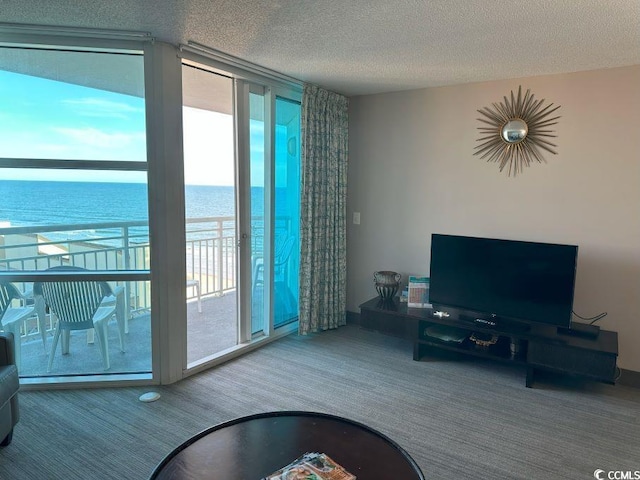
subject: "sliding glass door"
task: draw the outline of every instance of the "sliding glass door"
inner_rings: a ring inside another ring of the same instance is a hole
[[[236,346],[238,342],[237,282],[236,197],[234,122],[234,87],[232,78],[188,65],[183,65],[183,124],[186,250],[187,282],[187,365],[198,363]]]
[[[250,93],[250,131],[249,162],[251,191],[251,292],[252,332],[254,336],[262,334],[270,335],[279,328],[295,322],[298,317],[299,226],[300,166],[300,102],[280,95],[272,89],[261,95]]]
[[[209,65],[205,58],[185,58],[182,65],[186,256],[187,340],[187,369],[193,368],[237,352],[258,339],[271,336],[297,320],[298,308],[300,141],[300,100],[285,89],[261,83],[254,77],[244,78],[237,71],[225,72],[219,64]]]
[[[300,200],[300,103],[287,98],[276,96],[275,103],[275,126],[274,161],[275,165],[274,186],[275,218],[273,268],[273,309],[274,329],[297,320],[298,313],[299,234]]]
[[[249,93],[249,170],[248,174],[250,193],[250,240],[249,244],[251,263],[251,331],[251,335],[258,335],[265,330],[265,318],[269,319],[266,310],[265,298],[265,269],[265,222],[266,216],[265,206],[269,205],[265,180],[265,146],[266,142],[265,133],[265,99],[263,91]]]

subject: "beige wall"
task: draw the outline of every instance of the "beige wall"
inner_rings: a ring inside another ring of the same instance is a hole
[[[619,331],[619,367],[640,371],[640,185],[640,65],[614,69],[435,88],[351,98],[350,109],[350,152],[348,204],[348,310],[357,312],[359,304],[375,296],[372,272],[384,269],[399,271],[405,279],[409,274],[428,274],[431,233],[445,233],[580,245],[574,311],[586,317],[606,311],[609,315],[599,322],[602,328]],[[479,124],[476,110],[499,101],[520,85],[546,102],[562,105],[558,112],[562,117],[556,126],[558,155],[546,154],[547,164],[535,164],[513,179],[498,171],[498,166],[473,156]],[[361,225],[352,224],[353,212],[361,212]]]

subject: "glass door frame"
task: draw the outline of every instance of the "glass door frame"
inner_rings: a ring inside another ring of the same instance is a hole
[[[298,320],[275,329],[274,322],[274,277],[273,272],[275,239],[275,209],[276,99],[285,99],[301,103],[301,91],[281,86],[265,86],[241,79],[236,79],[237,142],[238,168],[238,193],[248,200],[239,211],[239,264],[241,269],[239,273],[239,307],[241,322],[239,333],[239,342],[243,343],[285,335],[298,330]],[[250,178],[249,94],[260,92],[264,94],[264,163],[265,167],[264,186],[264,255],[263,316],[264,320],[262,332],[251,333],[252,297],[251,243],[252,236],[251,227],[250,192],[251,187]]]
[[[265,98],[263,115],[265,132],[270,131],[270,117],[266,114],[269,109],[268,90],[264,86],[236,77],[235,99],[236,141],[237,189],[237,212],[238,222],[237,227],[238,249],[238,309],[239,315],[238,344],[246,344],[251,342],[254,337],[251,324],[253,305],[252,290],[252,243],[253,233],[251,229],[251,163],[250,152],[251,148],[250,123],[251,116],[250,107],[250,93],[261,95]],[[266,201],[270,196],[270,169],[265,169],[264,186],[264,230],[263,235],[264,263],[265,267],[264,276],[266,280],[270,259],[271,243],[269,225],[270,210],[267,206],[271,203]],[[271,139],[269,135],[264,135],[264,163],[268,166]],[[269,296],[265,294],[263,305],[263,318],[268,319],[267,313],[270,309]],[[263,329],[263,334],[268,337],[271,332],[267,325]],[[265,292],[269,289],[265,282]]]
[[[238,343],[236,348],[221,355],[187,369],[185,353],[183,369],[183,377],[197,373],[218,364],[241,355],[267,342],[296,331],[298,326],[297,321],[286,325],[276,330],[273,326],[273,282],[272,278],[274,215],[275,203],[273,199],[275,156],[275,102],[277,97],[300,102],[302,97],[302,85],[295,84],[248,69],[231,61],[229,63],[200,50],[181,45],[178,53],[182,64],[194,64],[211,72],[233,78],[235,87],[234,112],[236,152],[236,212],[237,220],[236,229],[238,254],[237,259]],[[265,320],[263,331],[257,334],[251,333],[251,283],[252,279],[251,264],[251,225],[250,194],[251,190],[249,160],[250,143],[249,126],[249,93],[263,93],[265,100],[265,148],[265,227],[264,316]],[[186,332],[186,316],[184,326]]]
[[[183,123],[185,210],[185,230],[187,250],[192,249],[191,257],[187,262],[187,279],[196,281],[198,314],[206,315],[199,320],[194,317],[192,309],[187,309],[187,360],[186,369],[192,369],[238,347],[239,314],[233,291],[238,292],[237,275],[237,228],[239,223],[236,206],[240,204],[237,193],[236,116],[236,81],[231,76],[210,70],[199,62],[181,62],[183,86]],[[195,202],[189,188],[216,192],[215,197],[198,198]],[[227,302],[226,306],[215,313],[211,307],[220,302]],[[221,211],[217,209],[222,205],[229,207]]]

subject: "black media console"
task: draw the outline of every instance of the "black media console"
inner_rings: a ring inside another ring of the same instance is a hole
[[[449,317],[439,316],[431,309],[408,308],[406,303],[400,303],[397,298],[383,302],[377,297],[360,305],[360,326],[386,334],[406,338],[414,342],[413,359],[417,361],[434,349],[452,351],[472,356],[492,359],[526,367],[526,387],[532,387],[536,370],[546,370],[583,377],[593,380],[613,384],[617,376],[618,337],[616,332],[603,330],[592,332],[579,331],[574,334],[559,333],[556,327],[541,325],[533,325],[527,330],[508,325],[487,326]],[[487,346],[482,344],[482,339],[490,338],[496,342]]]

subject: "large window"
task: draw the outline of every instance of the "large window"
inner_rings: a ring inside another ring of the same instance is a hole
[[[123,32],[77,33],[30,30],[3,34],[0,44],[0,253],[0,300],[10,291],[10,302],[0,302],[4,314],[0,328],[15,334],[21,382],[35,384],[137,381],[168,383],[240,354],[264,341],[295,330],[297,316],[300,108],[301,91],[297,86],[226,58],[217,59],[181,45],[179,49],[162,42],[151,43],[149,35]],[[223,338],[214,319],[222,320],[229,336]]]
[[[0,47],[0,119],[3,127],[0,131],[0,282],[11,283],[19,295],[7,306],[31,313],[17,320],[3,321],[2,329],[14,332],[18,346],[21,377],[67,376],[151,372],[150,285],[148,278],[150,262],[144,81],[144,58],[141,49],[79,49],[69,46],[7,44]],[[99,308],[112,312],[98,326]],[[91,285],[99,285],[98,300],[92,298]]]

